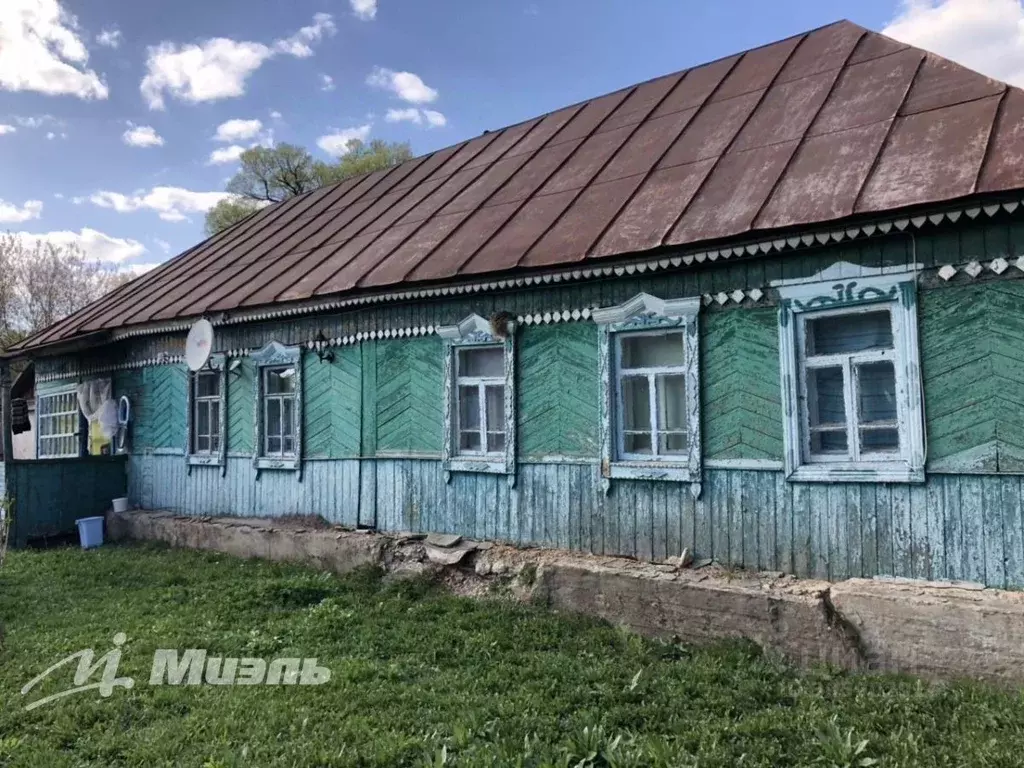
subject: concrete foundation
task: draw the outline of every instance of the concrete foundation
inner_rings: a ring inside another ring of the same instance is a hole
[[[836,583],[795,579],[778,573],[738,573],[713,566],[681,569],[676,562],[659,564],[538,549],[522,549],[488,543],[460,542],[458,564],[412,534],[387,535],[339,529],[312,520],[184,517],[166,512],[134,512],[108,515],[108,538],[164,541],[174,546],[223,552],[238,556],[297,562],[341,573],[369,564],[383,567],[391,578],[430,572],[460,594],[493,594],[496,582],[512,597],[542,602],[555,610],[589,614],[649,635],[673,636],[697,644],[725,638],[747,638],[769,652],[801,664],[827,662],[852,669],[899,671],[934,679],[978,678],[1014,686],[1024,681],[1024,593],[987,589],[975,584],[853,579]]]

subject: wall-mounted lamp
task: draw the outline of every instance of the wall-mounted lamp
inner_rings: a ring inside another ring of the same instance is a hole
[[[321,329],[313,341],[313,349],[320,362],[334,362],[334,352],[329,345],[329,341],[324,335]]]
[[[228,373],[238,376],[242,375],[240,369],[242,364],[242,360],[240,358],[236,358],[229,363],[228,368]]]

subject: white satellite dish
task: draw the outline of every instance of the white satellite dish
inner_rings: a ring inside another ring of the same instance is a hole
[[[186,341],[185,356],[187,366],[193,372],[198,371],[204,367],[209,359],[212,351],[214,331],[211,323],[205,319],[200,319],[194,323],[190,330]]]

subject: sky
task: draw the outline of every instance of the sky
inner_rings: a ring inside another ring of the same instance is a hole
[[[79,244],[90,257],[139,274],[202,240],[204,213],[220,199],[245,147],[294,142],[323,159],[339,156],[350,138],[408,141],[415,154],[423,154],[563,106],[846,18],[955,60],[989,75],[1024,87],[1024,5],[1015,0],[719,0],[286,0],[0,0],[0,228],[27,238]]]

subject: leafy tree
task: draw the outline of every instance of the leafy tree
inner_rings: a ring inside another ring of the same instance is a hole
[[[31,241],[12,233],[0,234],[0,350],[29,334],[42,329],[69,315],[131,279],[131,273],[113,271],[100,262],[88,260],[84,252],[74,244],[60,245],[39,241]]]
[[[391,167],[412,158],[409,144],[375,140],[367,144],[353,138],[348,144],[348,151],[335,164],[317,160],[306,150],[290,144],[279,144],[273,147],[253,147],[240,155],[241,168],[228,182],[226,190],[232,196],[221,201],[207,213],[205,225],[207,234],[212,235],[234,224],[268,203],[275,203],[317,188],[372,171]]]

